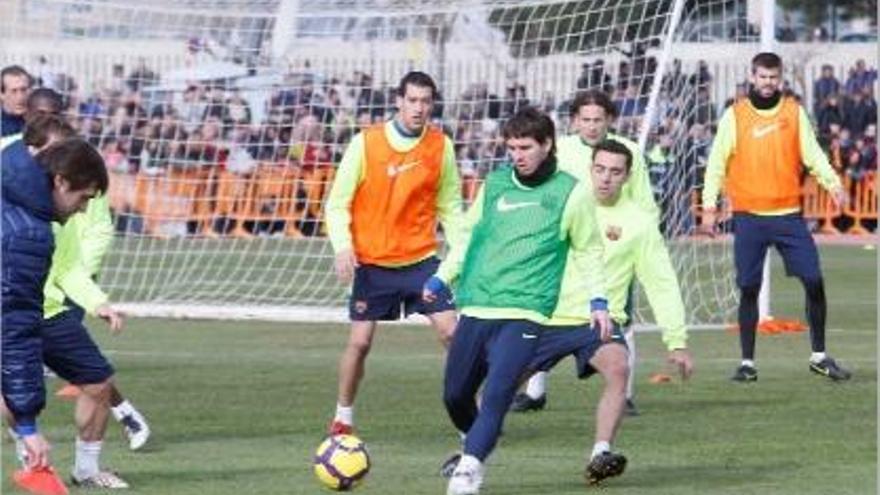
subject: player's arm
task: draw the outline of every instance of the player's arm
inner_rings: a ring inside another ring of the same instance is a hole
[[[657,228],[652,227],[645,232],[639,245],[635,265],[635,275],[643,287],[658,324],[662,330],[662,339],[669,352],[669,360],[678,366],[683,378],[689,377],[693,368],[692,360],[687,348],[687,332],[685,322],[685,312],[679,283],[662,236]]]
[[[846,194],[842,186],[840,178],[831,166],[827,156],[817,141],[814,130],[807,114],[803,107],[799,107],[799,144],[803,162],[810,173],[816,178],[820,185],[830,193],[838,205],[842,205],[847,201]]]
[[[106,321],[113,333],[121,332],[124,322],[121,313],[115,310],[109,302],[109,297],[97,284],[93,275],[88,269],[84,262],[81,239],[80,222],[83,218],[69,221],[63,226],[56,226],[56,237],[58,246],[53,257],[53,267],[46,283],[48,287],[54,285],[63,292],[64,296],[83,308],[88,314],[96,316]]]
[[[0,388],[5,406],[14,420],[16,433],[22,436],[28,448],[28,465],[32,468],[48,464],[48,448],[39,449],[34,447],[45,441],[38,431],[37,417],[45,405],[45,391],[42,364],[40,353],[41,343],[39,331],[43,318],[43,284],[48,274],[54,244],[49,230],[37,232],[35,228],[31,235],[15,235],[3,233],[3,253],[2,341],[0,361],[2,380]]]
[[[718,123],[718,128],[711,148],[705,173],[702,196],[703,214],[703,222],[700,229],[705,233],[713,233],[717,219],[717,204],[722,184],[725,179],[728,159],[734,152],[736,136],[736,129],[734,113],[732,107],[727,107]]]
[[[561,225],[561,235],[570,239],[570,254],[567,260],[587,282],[586,289],[590,299],[591,322],[598,327],[603,340],[610,340],[612,327],[608,311],[608,299],[606,294],[603,257],[604,251],[595,213],[595,203],[592,195],[582,183],[578,183],[570,194],[564,210]]]
[[[113,241],[114,235],[114,228],[107,195],[103,194],[89,201],[85,215],[79,219],[80,231],[79,239],[82,263],[91,277],[95,276],[99,273],[103,260]]]
[[[359,133],[353,137],[347,148],[337,169],[334,181],[329,194],[326,206],[326,217],[329,237],[336,257],[335,264],[337,275],[342,281],[351,281],[354,269],[357,264],[353,250],[351,230],[351,206],[358,184],[362,181],[364,172],[365,154],[363,133]]]
[[[438,216],[443,228],[447,244],[450,248],[462,243],[463,230],[462,195],[461,182],[455,157],[454,145],[449,138],[445,137],[443,160],[437,197],[437,206]]]

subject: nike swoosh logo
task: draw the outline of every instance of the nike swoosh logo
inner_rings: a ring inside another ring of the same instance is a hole
[[[497,202],[496,207],[499,212],[506,212],[522,208],[535,206],[539,206],[541,204],[538,202],[522,202],[512,203],[507,201],[505,197],[501,196],[503,197]]]
[[[523,333],[522,336],[523,339],[536,339],[538,335]]]
[[[417,161],[402,164],[398,166],[389,165],[387,168],[387,173],[389,177],[394,177],[419,165],[421,163]]]
[[[767,135],[772,132],[776,131],[779,127],[779,123],[774,123],[763,127],[758,127],[754,128],[752,133],[754,138],[759,139]]]

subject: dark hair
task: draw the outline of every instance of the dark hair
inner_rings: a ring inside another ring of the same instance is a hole
[[[617,116],[617,109],[608,94],[602,91],[596,90],[589,90],[577,94],[570,106],[570,114],[572,117],[576,115],[582,107],[590,105],[596,105],[602,107],[605,111],[607,115],[613,118]]]
[[[37,154],[36,159],[47,171],[51,176],[60,176],[69,182],[72,190],[76,191],[95,186],[99,192],[103,193],[107,191],[109,179],[103,158],[97,150],[86,141],[78,137],[74,137],[60,141]]]
[[[405,96],[407,85],[430,88],[432,99],[435,99],[437,95],[437,88],[433,79],[426,73],[419,71],[409,71],[401,80],[396,91],[398,96],[402,97]]]
[[[75,129],[60,116],[44,113],[37,113],[28,119],[23,131],[23,140],[26,145],[38,148],[43,148],[53,136],[62,140],[76,136]]]
[[[40,111],[55,114],[61,113],[64,109],[64,100],[61,94],[50,88],[41,87],[32,91],[27,100],[27,112],[31,113]],[[39,107],[46,107],[45,111]]]
[[[24,68],[19,65],[10,65],[12,66],[7,66],[0,70],[0,92],[6,92],[5,79],[8,76],[22,76],[26,77],[28,81],[27,85],[29,89],[33,84],[33,78]]]
[[[597,154],[601,151],[624,156],[626,159],[626,170],[628,174],[631,170],[633,158],[632,153],[627,146],[620,142],[612,139],[605,139],[593,146],[593,151],[592,156],[594,160]]]
[[[781,69],[783,64],[781,59],[777,54],[770,52],[761,52],[754,56],[752,60],[752,69],[753,73],[759,66],[766,69]]]
[[[552,120],[549,116],[533,107],[524,107],[517,112],[514,116],[505,123],[502,129],[502,136],[504,140],[519,138],[532,138],[542,144],[550,141],[552,145],[550,153],[551,156],[555,155],[556,148],[555,141],[555,126]]]

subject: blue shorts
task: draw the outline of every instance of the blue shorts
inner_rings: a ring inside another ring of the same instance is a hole
[[[794,276],[804,279],[817,279],[821,277],[818,252],[814,241],[801,214],[797,213],[779,216],[762,216],[746,213],[735,213],[733,218],[734,232],[734,252],[736,272],[736,282],[738,287],[753,287],[761,285],[763,265],[768,246],[775,246],[783,259],[788,276]]]
[[[559,361],[572,354],[576,361],[576,371],[578,378],[587,378],[597,371],[588,363],[600,347],[605,344],[599,337],[599,332],[587,325],[577,326],[544,326],[544,330],[541,334],[535,353],[528,367],[529,371],[550,371]],[[618,325],[614,324],[611,342],[626,345],[624,337]]]
[[[88,331],[82,322],[83,314],[81,309],[76,308],[64,312],[44,321],[41,331],[43,362],[60,377],[69,382],[76,385],[84,385],[101,383],[113,376],[114,370],[92,339]]]
[[[349,318],[354,321],[399,320],[402,306],[406,316],[416,312],[427,315],[448,310],[455,310],[453,294],[446,287],[432,304],[422,301],[423,288],[425,283],[436,271],[440,263],[434,256],[409,266],[391,268],[372,265],[362,265],[356,268],[349,306]]]

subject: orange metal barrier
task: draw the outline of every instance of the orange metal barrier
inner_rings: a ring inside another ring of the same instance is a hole
[[[814,177],[810,176],[805,181],[802,188],[802,207],[804,218],[821,222],[818,232],[824,234],[840,234],[840,232],[833,224],[833,220],[841,215],[841,210],[839,206],[834,203],[830,194],[823,188],[818,183]]]
[[[234,225],[229,235],[248,238],[253,234],[245,228],[248,222],[283,221],[285,235],[298,238],[303,235],[298,226],[307,219],[319,222],[317,233],[326,234],[325,205],[335,174],[335,167],[326,167],[304,170],[284,164],[262,163],[251,174],[236,174],[217,167],[190,169],[169,168],[162,174],[154,175],[111,172],[108,195],[111,207],[116,214],[136,213],[143,216],[145,233],[160,236],[169,235],[166,223],[195,222],[198,234],[211,237],[220,235],[215,229],[218,219],[226,219]],[[802,204],[804,217],[819,222],[819,232],[825,234],[840,234],[833,221],[843,214],[853,219],[853,225],[847,230],[848,234],[870,234],[865,222],[879,220],[875,174],[867,173],[859,182],[846,177],[844,183],[851,196],[850,202],[843,210],[835,204],[828,193],[812,177],[808,177],[803,186]],[[473,202],[482,184],[478,177],[462,177],[462,196],[467,205]],[[693,191],[691,195],[691,212],[699,222],[702,215],[699,192]]]
[[[847,231],[848,234],[862,235],[867,235],[871,233],[862,223],[866,220],[872,220],[876,222],[878,219],[878,210],[875,172],[869,172],[861,180],[855,181],[848,176],[844,182],[844,186],[851,195],[849,203],[844,209],[844,213],[853,219],[853,224]]]

